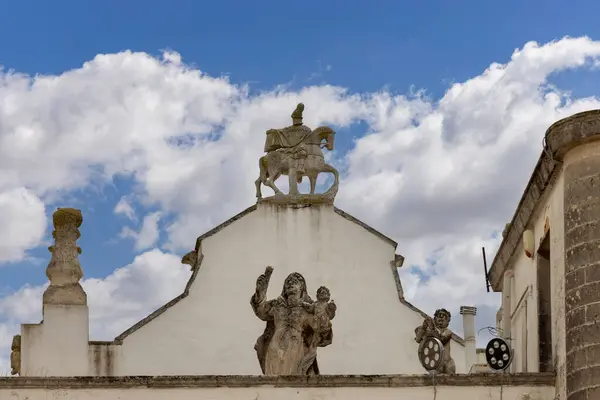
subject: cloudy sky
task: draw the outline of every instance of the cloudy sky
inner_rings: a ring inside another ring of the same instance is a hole
[[[407,7],[405,2],[380,0],[376,8],[359,1],[249,2],[223,0],[213,3],[186,1],[157,1],[50,2],[21,0],[3,3],[0,23],[0,169],[0,373],[8,369],[9,342],[21,323],[40,322],[52,213],[59,205],[81,208],[84,215],[80,245],[92,320],[92,339],[106,341],[181,292],[190,272],[179,261],[193,246],[196,237],[254,203],[254,183],[266,129],[288,125],[290,113],[299,101],[306,103],[305,122],[310,126],[326,124],[336,128],[336,148],[330,158],[343,174],[336,205],[393,238],[406,259],[401,274],[408,299],[429,313],[444,304],[454,315],[453,325],[461,335],[459,305],[478,305],[477,328],[493,324],[500,296],[485,291],[480,247],[485,246],[491,263],[503,225],[510,219],[540,153],[544,130],[554,121],[574,113],[600,107],[599,93],[600,33],[596,20],[600,4],[584,0],[576,10],[558,1],[545,2],[547,9],[534,2],[429,1]]]

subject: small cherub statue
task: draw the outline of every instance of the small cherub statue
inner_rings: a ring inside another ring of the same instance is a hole
[[[331,321],[335,316],[337,307],[334,301],[330,301],[330,290],[322,285],[317,291],[317,301],[310,303],[306,302],[302,305],[308,313],[313,315],[312,327],[313,331],[312,335],[312,339],[308,346],[308,350],[305,354],[299,365],[299,371],[303,371],[314,362],[317,347],[325,347],[332,343],[332,326]]]
[[[328,288],[321,286],[317,291],[317,301],[313,305],[314,308],[313,313],[314,314],[316,323],[319,328],[328,328],[331,324],[330,320],[334,318],[337,308],[334,301],[330,301],[330,292]]]
[[[438,370],[439,373],[453,374],[456,373],[455,363],[451,356],[450,345],[452,337],[452,333],[448,328],[451,317],[451,315],[449,311],[445,309],[437,309],[434,314],[434,318],[427,317],[420,326],[415,329],[415,341],[421,344],[427,337],[434,337],[440,340],[444,348],[444,352],[443,361]]]

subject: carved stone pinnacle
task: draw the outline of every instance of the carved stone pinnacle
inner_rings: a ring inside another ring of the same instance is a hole
[[[56,243],[48,249],[53,254],[46,270],[46,274],[50,281],[50,285],[43,294],[43,304],[74,305],[87,305],[87,296],[79,282],[83,274],[78,258],[81,251],[76,242],[80,235],[79,229],[83,220],[81,211],[73,208],[59,208],[53,215],[54,230],[52,235]]]

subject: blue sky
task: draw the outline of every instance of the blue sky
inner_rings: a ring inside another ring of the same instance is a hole
[[[250,82],[256,90],[287,82],[303,86],[313,74],[321,72],[314,80],[349,87],[356,91],[374,90],[386,86],[404,92],[412,85],[429,90],[433,96],[440,96],[452,81],[461,81],[481,72],[493,60],[510,55],[513,50],[532,40],[543,43],[566,36],[594,35],[598,30],[595,20],[600,4],[593,1],[579,1],[576,7],[557,0],[485,2],[470,0],[458,2],[432,1],[414,2],[383,0],[375,2],[353,1],[253,2],[231,1],[154,1],[52,2],[21,0],[4,2],[0,22],[2,62],[5,67],[28,73],[58,73],[78,67],[99,53],[112,53],[127,49],[157,54],[163,49],[171,48],[181,53],[186,61],[213,75],[230,74],[234,82]]]
[[[409,93],[411,88],[423,89],[434,105],[453,83],[466,81],[480,74],[494,62],[508,63],[513,51],[531,41],[546,43],[566,36],[600,38],[597,16],[600,11],[600,2],[580,0],[575,7],[559,1],[506,1],[500,2],[468,1],[455,2],[441,1],[317,1],[289,2],[273,1],[249,2],[224,0],[217,2],[172,0],[168,2],[105,0],[101,2],[6,0],[1,2],[0,25],[0,63],[5,69],[31,75],[60,75],[69,70],[79,68],[98,54],[109,54],[129,50],[160,56],[166,48],[178,52],[186,64],[213,76],[227,75],[234,84],[248,84],[253,95],[272,90],[278,85],[285,85],[286,90],[295,91],[307,86],[328,84],[347,88],[353,93],[371,93],[383,90],[392,93]],[[131,240],[118,239],[124,225],[137,229],[143,216],[160,209],[158,203],[137,202],[138,223],[129,222],[124,216],[115,216],[113,211],[119,199],[135,189],[136,181],[129,176],[116,176],[108,184],[87,186],[64,195],[59,202],[45,201],[48,216],[56,206],[70,205],[84,210],[81,244],[83,251],[81,258],[86,277],[106,277],[116,268],[131,263],[136,253]],[[6,264],[0,268],[0,296],[17,290],[25,284],[40,285],[46,281],[44,270],[49,258],[46,242],[28,251],[31,259]],[[598,76],[592,69],[553,73],[551,81],[579,98],[597,94]],[[338,129],[337,153],[342,156],[354,148],[356,139],[371,129],[364,121]],[[161,223],[162,229],[175,220],[176,213],[166,211]],[[511,196],[512,204],[505,205],[505,218],[509,218],[520,194]],[[436,270],[418,272],[425,284]],[[224,219],[216,215],[208,225],[219,223]],[[498,230],[489,230],[480,234],[487,238]],[[251,205],[254,199],[249,196],[241,204]],[[166,240],[165,230],[161,229],[161,244]],[[49,241],[50,228],[45,235]]]

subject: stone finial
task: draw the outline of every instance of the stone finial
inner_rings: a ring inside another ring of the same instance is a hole
[[[15,335],[12,342],[11,349],[10,361],[11,367],[11,375],[15,375],[20,374],[21,360],[21,335]]]
[[[82,269],[78,259],[81,249],[75,244],[80,235],[79,228],[83,221],[81,211],[73,208],[59,208],[53,215],[54,230],[52,235],[56,243],[48,248],[52,255],[46,271],[46,275],[50,281],[50,285],[43,294],[43,304],[78,305],[87,305],[87,296],[79,282],[83,275]]]

